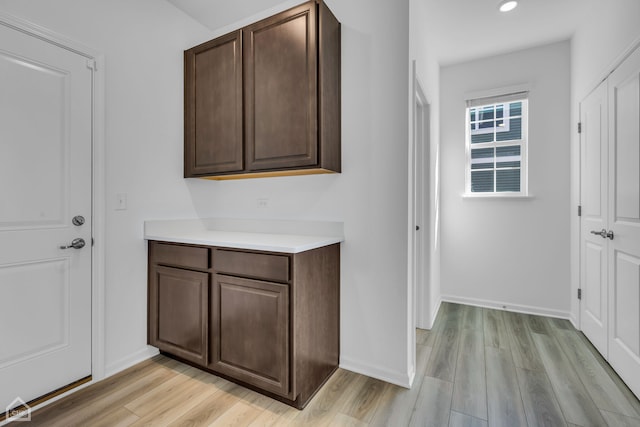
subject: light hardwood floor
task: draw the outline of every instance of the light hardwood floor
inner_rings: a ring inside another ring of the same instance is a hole
[[[568,321],[446,303],[441,308],[432,331],[417,331],[417,372],[412,389],[408,390],[344,370],[339,369],[302,412],[222,379],[162,356],[158,356],[65,398],[34,413],[28,426],[157,426],[349,426],[568,426],[640,426],[640,403],[586,339]]]

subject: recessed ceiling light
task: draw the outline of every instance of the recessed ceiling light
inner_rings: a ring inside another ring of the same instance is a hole
[[[519,3],[515,0],[505,0],[500,3],[498,7],[501,12],[508,12],[516,8],[518,4]]]

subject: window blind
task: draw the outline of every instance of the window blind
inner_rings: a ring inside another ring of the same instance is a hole
[[[503,103],[507,103],[513,101],[528,99],[528,91],[522,91],[509,94],[500,95],[480,98],[470,99],[466,100],[467,107],[475,107],[493,104]]]

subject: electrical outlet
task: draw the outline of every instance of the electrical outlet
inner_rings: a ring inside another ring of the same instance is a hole
[[[263,209],[268,207],[269,205],[269,199],[267,198],[261,198],[257,199],[257,207]]]

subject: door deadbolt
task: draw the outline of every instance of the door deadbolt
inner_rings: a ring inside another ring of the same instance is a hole
[[[74,216],[72,220],[73,225],[78,226],[82,226],[85,222],[85,218],[81,215],[76,215],[78,216]]]

